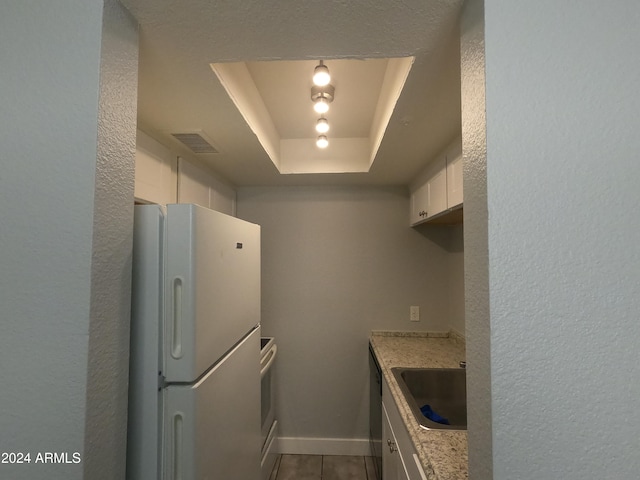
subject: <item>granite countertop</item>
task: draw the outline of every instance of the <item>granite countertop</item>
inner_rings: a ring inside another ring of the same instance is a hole
[[[400,388],[391,371],[392,367],[445,368],[458,368],[460,361],[465,359],[465,349],[464,340],[452,333],[411,332],[391,332],[373,331],[370,341],[390,390],[421,462],[423,469],[429,480],[459,480],[468,478],[467,431],[437,430],[426,430],[419,426],[401,392]]]

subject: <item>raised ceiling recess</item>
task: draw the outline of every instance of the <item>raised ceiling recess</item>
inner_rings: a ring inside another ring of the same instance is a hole
[[[329,146],[323,149],[316,147],[317,134],[315,126],[319,116],[314,110],[310,96],[312,77],[317,60],[240,62],[210,64],[214,72],[275,166],[281,174],[338,173],[367,173],[372,165],[397,101],[413,64],[413,57],[357,60],[349,59],[323,59],[331,74],[331,83],[335,88],[335,94],[328,113],[324,114],[330,123]]]

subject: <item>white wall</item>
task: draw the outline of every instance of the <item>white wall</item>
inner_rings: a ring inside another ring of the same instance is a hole
[[[638,361],[640,294],[638,245],[640,217],[634,210],[640,204],[639,117],[640,63],[636,61],[639,36],[640,3],[634,1],[538,2],[485,0],[486,105],[489,292],[483,303],[490,304],[490,325],[483,324],[468,333],[490,338],[490,348],[493,452],[484,462],[492,461],[494,479],[587,478],[636,479],[640,470],[640,410],[636,407],[640,393],[640,365]],[[465,177],[465,210],[469,199]],[[471,474],[471,479],[488,477]]]
[[[45,479],[124,478],[130,264],[137,71],[137,36],[134,24],[116,1],[88,2],[78,0],[59,3],[4,2],[0,19],[0,86],[0,157],[4,165],[0,177],[0,322],[3,328],[0,337],[0,432],[1,452],[32,452],[32,463],[25,465],[0,464],[0,477],[21,480]],[[35,464],[37,452],[81,453],[80,464]]]
[[[368,380],[367,343],[371,329],[448,331],[449,305],[448,260],[451,231],[445,227],[424,228],[419,231],[408,226],[407,214],[409,207],[408,191],[398,188],[325,188],[319,187],[239,188],[237,216],[262,225],[262,318],[263,334],[276,337],[279,348],[277,364],[279,434],[289,440],[282,443],[284,450],[313,453],[348,453],[349,447],[336,441],[358,439],[352,447],[366,453],[368,432]],[[409,305],[421,306],[421,323],[409,322]]]
[[[487,187],[486,170],[487,164],[486,141],[485,101],[484,4],[483,0],[468,0],[465,4],[461,18],[461,86],[464,204],[464,260],[465,326],[467,373],[468,437],[469,478],[473,480],[493,479],[492,442],[491,346],[490,339],[491,327],[489,319],[488,234]]]
[[[129,355],[129,330],[131,295],[131,264],[137,104],[138,70],[138,36],[137,23],[117,0],[104,0],[100,69],[98,126],[93,217],[90,312],[84,447],[84,478],[99,479],[123,478],[125,470]]]
[[[450,328],[461,335],[466,337],[465,316],[465,281],[464,277],[465,273],[464,262],[464,225],[458,225],[444,228],[449,228],[450,239],[448,247],[448,262],[447,273],[449,287],[448,292],[449,309],[447,318],[448,318]]]

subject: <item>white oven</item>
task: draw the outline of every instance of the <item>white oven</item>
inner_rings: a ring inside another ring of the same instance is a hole
[[[263,337],[261,340],[260,370],[261,374],[261,405],[262,449],[262,480],[268,479],[273,468],[277,457],[276,447],[277,427],[277,421],[275,418],[275,408],[274,363],[277,351],[274,337]]]

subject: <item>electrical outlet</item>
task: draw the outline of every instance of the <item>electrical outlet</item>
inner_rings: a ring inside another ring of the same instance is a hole
[[[420,315],[419,306],[410,306],[410,321],[415,322],[419,322],[420,320]]]

